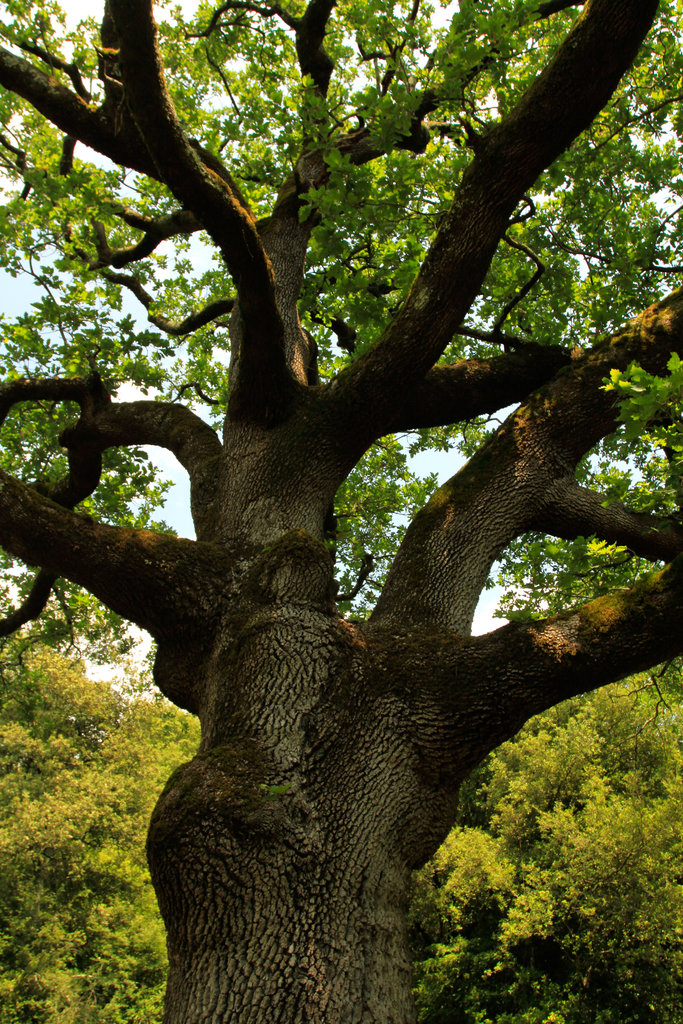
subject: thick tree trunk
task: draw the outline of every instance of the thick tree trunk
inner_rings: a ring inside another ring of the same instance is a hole
[[[242,819],[235,810],[235,772],[224,779],[222,808],[215,790],[210,799],[211,807],[201,806],[205,784],[220,771],[214,763],[207,771],[195,763],[175,780],[180,789],[167,790],[163,804],[195,802],[193,811],[171,826],[156,819],[150,835],[150,860],[168,931],[170,969],[164,1021],[168,1024],[206,1024],[280,1022],[287,1024],[302,1022],[409,1024],[413,1019],[410,963],[406,946],[403,912],[406,871],[394,853],[373,840],[371,815],[350,834],[343,821],[320,823],[311,806],[301,811],[302,798],[287,794],[271,798],[257,795]],[[294,825],[292,816],[309,819]]]
[[[331,568],[325,547],[299,531],[258,555],[243,578],[239,603],[230,601],[212,652],[194,657],[196,706],[203,724],[203,744],[196,758],[174,774],[159,801],[150,829],[148,859],[168,933],[170,968],[165,1024],[218,1024],[238,1022],[405,1024],[413,1019],[410,966],[403,915],[408,872],[429,855],[443,837],[453,817],[458,780],[442,767],[436,775],[416,744],[414,715],[399,686],[388,685],[374,665],[362,632],[336,616],[331,599]],[[177,685],[177,663],[161,649],[156,672],[162,688]]]

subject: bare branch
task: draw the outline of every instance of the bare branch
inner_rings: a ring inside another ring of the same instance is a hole
[[[296,28],[300,20],[278,5],[263,5],[251,3],[246,0],[230,0],[222,4],[214,11],[206,28],[197,33],[188,34],[188,38],[208,38],[220,25],[220,18],[228,11],[239,11],[255,13],[267,18],[272,17],[279,17],[289,28]]]
[[[110,266],[120,268],[149,256],[162,242],[178,235],[187,235],[199,231],[202,226],[189,210],[179,210],[171,214],[156,219],[138,216],[132,211],[122,208],[119,212],[119,216],[132,226],[144,231],[144,237],[133,246],[114,250],[110,248],[104,225],[97,221],[94,222],[100,266]],[[98,265],[92,265],[90,269],[98,269]]]
[[[510,314],[524,299],[545,272],[546,267],[534,251],[528,246],[514,239],[506,232],[503,239],[509,246],[525,254],[534,262],[536,269],[531,278],[527,281],[513,298],[506,304],[494,325],[492,331],[494,338],[501,338],[501,328]]]
[[[64,71],[69,77],[76,92],[85,102],[89,103],[91,99],[90,93],[85,86],[79,68],[74,62],[68,63],[53,55],[43,48],[39,46],[22,41],[19,45],[23,51],[38,57],[52,69]]]
[[[337,594],[337,602],[348,602],[353,600],[360,592],[372,570],[374,565],[374,556],[368,552],[364,552],[357,581],[350,592],[346,594]]]
[[[41,569],[37,574],[30,592],[20,606],[0,621],[0,637],[8,636],[40,615],[48,602],[56,576]]]
[[[468,359],[452,365],[440,365],[431,369],[422,380],[416,383],[411,397],[383,432],[387,433],[462,422],[487,414],[524,399],[536,388],[551,379],[558,370],[570,364],[570,353],[562,349],[528,343],[517,351],[489,359]]]
[[[150,308],[155,301],[134,275],[127,275],[104,271],[102,276],[111,283],[118,284],[128,289],[140,302],[148,312],[148,320],[160,330],[172,336],[181,337],[189,334],[231,312],[234,307],[234,299],[229,299],[216,300],[208,304],[202,309],[190,315],[178,323],[171,321],[166,318],[150,312]]]

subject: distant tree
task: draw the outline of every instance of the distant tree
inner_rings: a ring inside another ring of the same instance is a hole
[[[195,720],[160,701],[112,690],[107,683],[91,683],[78,665],[47,652],[32,656],[21,669],[4,673],[0,695],[0,1023],[14,1024],[144,1024],[160,1015],[166,969],[163,929],[144,858],[144,833],[160,786],[170,770],[193,754],[197,741]]]
[[[461,820],[432,861],[416,875],[409,916],[416,963],[418,1019],[425,1024],[546,1024],[681,1024],[683,1018],[683,845],[680,825],[683,806],[683,765],[679,704],[654,716],[656,703],[637,696],[644,679],[625,687],[612,685],[587,698],[576,698],[532,720],[521,732],[491,755],[468,784]]]
[[[453,823],[459,784],[485,756],[533,715],[564,699],[681,654],[683,589],[681,499],[683,293],[664,294],[683,264],[680,9],[675,0],[462,0],[451,9],[427,0],[201,4],[195,16],[140,0],[108,0],[99,18],[67,32],[54,0],[10,0],[0,31],[0,142],[7,202],[0,221],[0,259],[9,274],[29,273],[37,294],[24,313],[3,324],[0,536],[8,568],[6,632],[44,610],[67,640],[94,612],[79,587],[156,639],[155,681],[167,698],[201,718],[201,750],[169,780],[153,815],[147,850],[170,945],[166,1023],[405,1024],[415,1018],[403,908],[409,874],[435,851]],[[139,445],[165,447],[188,470],[196,540],[175,538],[154,519],[162,495]],[[496,560],[508,582],[511,624],[480,638],[469,636],[474,610]],[[454,476],[438,489],[409,469],[408,454],[452,449]],[[102,653],[118,626],[98,612]],[[40,567],[34,583],[20,566]]]

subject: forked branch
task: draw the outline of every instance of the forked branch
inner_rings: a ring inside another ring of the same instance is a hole
[[[564,368],[508,419],[460,472],[445,483],[414,519],[406,533],[372,617],[374,623],[407,621],[443,625],[467,633],[479,596],[493,562],[513,538],[534,527],[559,528],[561,513],[558,504],[563,490],[572,479],[578,462],[596,443],[619,426],[613,395],[602,387],[612,367],[624,369],[635,359],[650,373],[664,373],[671,352],[679,349],[683,340],[683,289],[645,311],[622,330]],[[680,530],[670,531],[669,538],[653,536],[657,523],[646,524],[624,513],[617,524],[617,510],[589,508],[584,500],[583,509],[570,505],[564,532],[589,524],[590,511],[599,536],[604,529],[608,540],[628,535],[646,557],[671,558],[679,552]]]

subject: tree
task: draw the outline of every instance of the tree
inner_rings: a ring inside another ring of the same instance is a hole
[[[196,722],[163,702],[133,691],[128,679],[125,691],[88,680],[80,666],[43,650],[4,672],[0,706],[0,1017],[1,1024],[96,1024],[143,1024],[160,1015],[166,964],[163,933],[144,859],[144,835],[158,789],[169,772],[196,750]]]
[[[6,450],[0,498],[0,540],[9,557],[40,569],[33,585],[10,575],[16,604],[5,630],[61,605],[72,618],[83,602],[65,579],[154,636],[156,681],[163,694],[202,721],[200,752],[171,776],[152,817],[147,854],[169,941],[165,1022],[276,1021],[402,1022],[414,1019],[403,909],[408,875],[434,852],[453,822],[459,784],[479,762],[534,714],[567,698],[681,653],[680,361],[683,294],[662,287],[681,265],[680,176],[676,154],[681,70],[676,3],[651,0],[461,2],[455,13],[425,5],[296,0],[288,7],[237,0],[155,20],[148,0],[107,0],[102,21],[65,35],[55,5],[16,1],[0,52],[4,167],[17,184],[3,221],[3,259],[11,274],[26,267],[42,291],[31,309],[6,326],[2,404]],[[172,451],[189,475],[196,541],[150,527],[155,501],[140,444]],[[535,585],[524,615],[483,637],[469,635],[475,606],[495,560]],[[430,496],[408,469],[396,435],[409,432],[412,450],[461,448],[469,461]],[[397,531],[395,499],[407,496],[415,512],[396,553],[378,536],[379,555],[392,562],[384,583],[362,548],[382,524]],[[120,296],[125,291],[146,309],[150,326],[139,325]],[[156,392],[143,397],[115,393],[124,381]],[[203,417],[178,400],[194,395],[213,411]],[[365,579],[378,595],[351,605]],[[513,404],[517,408],[499,425],[487,418]],[[209,258],[192,237],[199,231],[213,250]],[[403,475],[384,487],[387,465]]]
[[[575,698],[531,720],[516,737],[499,747],[470,778],[456,826],[433,860],[416,874],[409,912],[416,962],[418,1018],[426,1024],[491,1020],[505,1024],[648,1021],[675,1024],[683,1019],[683,968],[680,809],[683,778],[677,705],[665,713],[660,698],[642,701],[651,684],[642,678],[602,689],[586,698]]]

